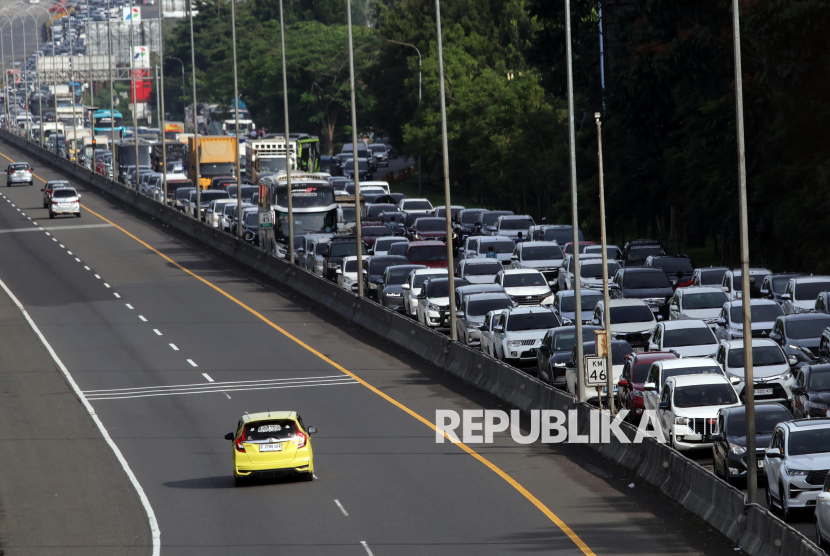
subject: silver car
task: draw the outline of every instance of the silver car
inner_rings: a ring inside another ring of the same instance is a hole
[[[33,183],[33,173],[29,164],[24,162],[14,162],[7,167],[7,187],[13,184],[26,184],[32,187]]]
[[[58,215],[74,215],[81,218],[80,195],[75,189],[69,188],[55,190],[51,197],[51,202],[49,208],[49,218],[53,219]]]

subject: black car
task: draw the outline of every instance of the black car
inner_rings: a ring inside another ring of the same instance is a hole
[[[423,265],[417,265],[405,264],[403,265],[396,265],[387,267],[384,271],[379,285],[380,297],[379,301],[382,305],[394,310],[399,311],[403,309],[403,285],[413,270],[428,268]]]
[[[358,160],[358,178],[362,181],[369,181],[371,177],[371,172],[368,161]],[[343,175],[352,180],[354,176],[354,159],[350,159],[343,164]]]
[[[716,431],[711,435],[714,473],[729,482],[747,478],[747,467],[746,405],[721,409],[718,413]],[[776,426],[780,423],[793,420],[793,416],[787,408],[780,404],[775,403],[755,405],[755,427],[756,465],[763,465],[766,450],[769,444]],[[761,469],[758,474],[759,479],[765,476]]]
[[[249,243],[259,246],[259,235],[258,216],[257,212],[250,212],[245,215],[243,223],[243,228],[244,240]]]
[[[387,212],[382,212],[377,215],[376,219],[389,225],[393,232],[393,233],[397,230],[399,223],[403,221],[406,217],[406,213],[394,209]]]
[[[624,248],[624,259],[623,264],[626,268],[635,267],[641,267],[645,265],[646,259],[650,256],[662,256],[666,254],[666,250],[662,243],[655,240],[644,239],[642,240],[635,240],[627,242]]]
[[[614,282],[618,288],[623,298],[636,299],[641,299],[647,303],[653,312],[664,319],[668,318],[668,305],[667,301],[673,294],[673,288],[666,274],[662,269],[652,268],[631,268],[627,267],[618,271],[614,278]]]
[[[356,236],[338,236],[333,238],[328,242],[327,247],[323,255],[325,262],[325,277],[332,281],[336,281],[337,275],[337,270],[340,266],[344,257],[357,255],[357,249]],[[362,244],[362,254],[368,257],[368,249],[365,244]]]
[[[497,231],[496,225],[497,221],[500,216],[510,216],[515,214],[511,211],[484,211],[479,217],[479,219],[476,223],[476,235],[494,235]]]
[[[807,418],[827,417],[830,410],[830,364],[803,365],[795,371],[795,383],[792,389],[792,402],[794,419]]]
[[[249,186],[243,185],[240,189],[243,202],[252,202],[252,198],[255,193],[258,193],[259,189],[258,186],[249,185]],[[230,185],[225,189],[232,198],[237,198],[237,190],[239,188],[235,185]]]
[[[383,213],[391,213],[397,211],[396,205],[387,203],[373,203],[366,206],[366,219],[370,220],[374,220],[379,219],[379,215]]]
[[[649,256],[643,267],[650,268],[659,268],[665,272],[669,280],[675,288],[691,286],[694,273],[694,266],[690,258],[686,255],[665,255],[661,256]]]
[[[364,284],[366,284],[368,296],[380,301],[378,292],[382,290],[384,283],[382,277],[387,267],[401,265],[409,265],[409,261],[406,257],[385,255],[364,259],[363,264],[363,268]]]
[[[477,234],[476,224],[479,220],[482,213],[487,212],[486,209],[465,209],[457,213],[453,218],[453,230],[454,232],[453,245],[456,252],[460,246],[464,245],[464,243],[469,236]]]
[[[548,330],[537,353],[537,375],[539,379],[546,383],[564,388],[566,364],[571,358],[572,351],[576,343],[576,328],[572,326],[562,326]],[[595,329],[600,331],[603,327],[583,325],[583,337],[590,337]]]
[[[805,274],[797,273],[778,273],[765,276],[760,287],[760,296],[772,299],[779,303],[784,303],[781,297],[785,292],[790,279],[802,276]]]
[[[817,362],[820,353],[819,349],[824,331],[830,324],[830,315],[819,313],[800,313],[798,314],[784,315],[777,318],[770,334],[769,338],[781,345],[786,355],[794,355],[800,363],[812,363]]]

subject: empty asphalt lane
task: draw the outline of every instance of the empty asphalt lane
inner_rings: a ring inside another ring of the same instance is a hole
[[[316,554],[364,554],[363,541],[377,554],[503,554],[530,551],[576,555],[591,550],[598,554],[734,554],[728,542],[647,488],[627,489],[633,478],[576,447],[517,446],[505,437],[479,451],[560,518],[588,545],[581,549],[537,507],[493,471],[451,444],[436,445],[433,430],[362,385],[334,385],[323,387],[216,392],[93,402],[146,490],[158,516],[164,553],[231,554],[240,546],[253,553],[272,553],[280,547]],[[190,275],[117,229],[69,229],[40,234],[0,234],[0,244],[15,235],[10,253],[16,264],[0,266],[0,279],[14,274],[23,297],[37,304],[38,292],[22,278],[42,261],[55,278],[73,284],[57,299],[40,307],[40,318],[57,322],[46,334],[77,370],[83,390],[188,385],[204,379],[203,371],[217,382],[324,376],[334,374],[332,366],[245,309],[245,305],[428,420],[436,409],[469,409],[495,406],[494,401],[395,348],[341,322],[285,292],[277,292],[234,265],[144,219],[133,216],[112,200],[87,192],[82,203],[228,294],[238,303]],[[229,444],[221,438],[244,412],[270,408],[298,408],[306,422],[322,430],[314,439],[318,481],[231,488]],[[2,189],[4,194],[36,220],[45,218],[38,187]],[[61,277],[47,247],[72,251],[69,280]],[[83,334],[56,308],[74,304],[89,320]],[[0,198],[0,217],[10,220],[0,228],[16,226],[17,211]],[[60,175],[35,162],[35,172],[46,180]],[[56,226],[79,224],[77,219],[49,221]],[[24,158],[5,145],[1,152],[15,159]],[[332,500],[339,500],[350,514],[345,517]]]

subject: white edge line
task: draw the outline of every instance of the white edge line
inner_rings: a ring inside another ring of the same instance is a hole
[[[342,374],[338,375],[331,375],[315,377],[302,377],[292,378],[270,379],[218,382],[214,384],[218,385],[224,385],[251,384],[272,383],[317,381],[331,379],[352,379],[349,375]],[[179,385],[155,386],[112,389],[89,390],[83,392],[86,394],[111,393],[121,393],[130,391],[153,390],[161,389],[178,388],[194,386],[205,386],[201,384],[181,384]]]
[[[160,556],[160,532],[157,519],[147,496],[120,450],[110,436],[94,409],[86,398],[69,372],[21,303],[1,279],[0,286],[19,309],[30,326],[49,353],[73,391],[82,403],[118,460],[137,493],[147,515],[151,531],[153,548],[152,556]]]
[[[343,382],[334,382],[307,384],[285,385],[268,386],[260,387],[230,388],[221,386],[211,389],[206,384],[204,388],[187,391],[172,391],[155,393],[140,393],[135,395],[115,396],[103,396],[95,397],[94,393],[88,400],[94,401],[130,399],[149,397],[155,397],[179,395],[186,395],[217,392],[228,394],[224,391],[252,391],[274,389],[281,389],[307,387],[313,387],[337,385],[360,385],[358,381]]]
[[[248,390],[260,387],[268,387],[311,386],[333,384],[350,384],[358,382],[349,376],[342,379],[324,381],[306,382],[275,383],[267,381],[254,384],[234,384],[218,383],[214,382],[173,386],[162,386],[155,389],[144,389],[137,391],[120,391],[99,393],[94,391],[86,391],[82,392],[90,399],[104,399],[108,398],[138,395],[160,395],[170,393],[180,393],[223,390]]]
[[[340,500],[335,499],[334,502],[343,514],[345,516],[349,516],[348,512],[347,512],[343,506],[339,501]]]

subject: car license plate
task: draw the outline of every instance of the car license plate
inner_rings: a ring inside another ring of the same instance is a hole
[[[273,452],[282,451],[283,445],[282,443],[277,443],[275,444],[264,444],[260,445],[259,452]]]
[[[757,467],[760,468],[764,468],[764,461],[763,459],[759,459],[758,461],[757,459]]]
[[[643,347],[633,347],[632,350],[634,352],[644,352],[645,350],[645,348]]]
[[[773,393],[773,389],[771,388],[756,388],[754,391],[755,394],[761,396],[768,395],[772,395]]]

